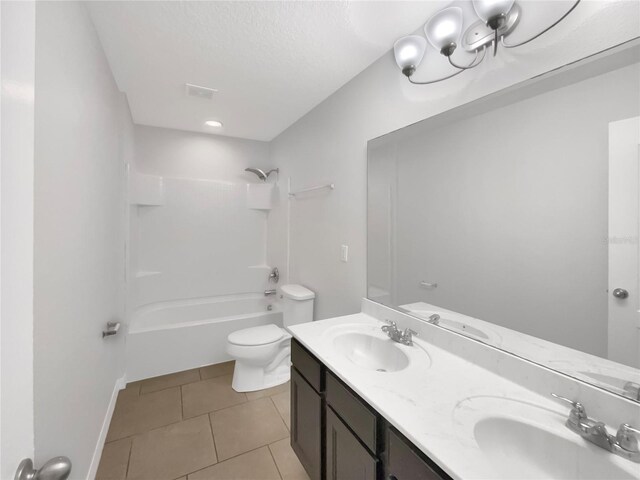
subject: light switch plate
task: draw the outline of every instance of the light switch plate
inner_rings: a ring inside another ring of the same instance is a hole
[[[346,245],[341,245],[341,254],[340,258],[342,262],[348,262],[348,246]]]

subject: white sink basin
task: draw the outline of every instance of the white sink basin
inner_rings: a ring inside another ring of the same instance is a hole
[[[495,397],[474,397],[460,403],[453,414],[458,429],[464,429],[466,434],[473,438],[498,477],[508,479],[637,479],[638,465],[615,455],[586,441],[565,426],[566,416],[530,403]]]
[[[594,455],[594,449],[599,447],[586,445],[581,438],[569,439],[523,421],[494,417],[482,420],[475,425],[474,434],[480,448],[504,476],[511,478],[534,478],[591,479],[595,480],[608,479],[635,479],[633,475],[614,464],[604,455]]]
[[[358,332],[351,332],[338,335],[334,338],[333,343],[335,350],[344,356],[351,362],[356,365],[365,369],[381,372],[393,372],[405,369],[409,364],[409,358],[391,339],[382,339],[372,335]]]

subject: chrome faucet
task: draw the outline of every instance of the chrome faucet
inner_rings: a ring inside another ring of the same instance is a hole
[[[640,463],[640,451],[638,437],[640,430],[633,427],[628,424],[621,424],[615,436],[608,433],[606,425],[602,422],[599,422],[589,418],[583,405],[580,403],[552,393],[553,397],[568,403],[572,406],[569,416],[566,422],[566,426],[571,430],[592,443],[615,454],[632,461],[636,463]]]
[[[440,321],[441,316],[438,314],[433,314],[428,317],[428,322],[434,325],[438,325]]]
[[[279,272],[277,267],[274,267],[270,273],[269,276],[269,281],[273,281],[274,283],[278,283],[280,277]]]
[[[384,321],[388,324],[382,326],[381,330],[386,333],[389,338],[394,341],[400,343],[404,345],[411,346],[413,345],[413,335],[418,336],[418,333],[411,329],[407,328],[402,332],[397,327],[396,322],[389,320]]]
[[[277,291],[276,289],[268,289],[264,291],[264,294],[265,296],[276,295]]]

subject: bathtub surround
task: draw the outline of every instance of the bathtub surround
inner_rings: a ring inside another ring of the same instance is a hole
[[[269,167],[268,143],[151,127],[134,126],[135,159],[130,168],[133,175],[146,175],[162,183],[162,206],[132,205],[130,211],[129,232],[129,311],[152,303],[260,292],[265,289],[269,272],[266,261],[267,212],[247,207],[247,184],[260,181],[244,169],[252,166]],[[268,184],[272,185],[276,178],[272,174]],[[137,200],[130,198],[132,204]]]
[[[301,282],[318,293],[316,317],[320,319],[359,311],[359,299],[366,295],[366,144],[368,140],[455,107],[638,36],[639,6],[637,2],[603,2],[582,2],[561,25],[516,52],[503,49],[498,55],[477,68],[444,82],[430,86],[413,86],[399,73],[391,52],[373,64],[270,142],[271,161],[281,168],[281,178],[293,177],[299,185],[311,185],[335,179],[337,189],[329,196],[320,196],[293,203],[289,225],[286,211],[273,211],[269,219],[269,263],[284,265],[289,252],[291,276],[285,282]],[[349,246],[349,263],[340,262],[340,248],[343,244]],[[287,227],[290,231],[291,248],[287,253]],[[416,72],[416,81],[430,72]],[[533,32],[525,31],[523,21],[523,39]],[[560,11],[566,10],[566,4],[558,4]],[[281,201],[286,201],[285,195],[281,190]]]
[[[128,381],[137,380],[228,360],[226,338],[232,331],[271,323],[282,325],[282,314],[278,308],[271,309],[276,297],[265,298],[263,291],[270,287],[269,276],[272,267],[266,264],[267,219],[277,185],[275,172],[264,182],[244,169],[257,167],[269,172],[268,143],[152,127],[136,126],[133,131],[135,156],[130,168],[129,196],[128,303],[129,334],[126,350]],[[257,196],[251,195],[254,187],[260,190]]]
[[[102,339],[101,333],[108,321],[124,321],[125,303],[124,265],[125,223],[125,164],[130,161],[131,148],[128,142],[132,125],[125,99],[117,88],[93,26],[83,5],[79,3],[40,3],[36,5],[35,162],[34,374],[35,404],[35,464],[40,465],[55,455],[66,455],[73,460],[72,478],[92,477],[99,460],[103,422],[109,423],[110,401],[119,378],[124,375],[124,334]]]

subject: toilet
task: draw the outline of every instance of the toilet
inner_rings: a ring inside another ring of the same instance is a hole
[[[235,361],[235,365],[232,383],[232,388],[238,392],[254,391],[269,388],[287,382],[290,377],[290,360],[291,350],[290,345],[291,335],[286,331],[286,327],[312,321],[315,293],[301,285],[283,285],[280,289],[283,300],[283,322],[284,328],[271,324],[239,330],[231,333],[227,339],[227,352]]]

